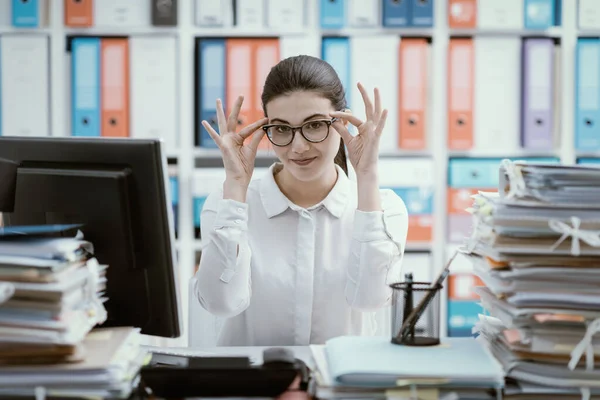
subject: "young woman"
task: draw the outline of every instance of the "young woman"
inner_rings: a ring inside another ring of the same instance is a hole
[[[382,107],[378,90],[374,89],[374,103],[362,85],[358,84],[366,110],[366,120],[362,121],[347,110],[343,87],[334,69],[322,59],[306,56],[286,58],[274,67],[266,79],[262,96],[265,117],[236,132],[238,117],[243,99],[239,97],[228,119],[224,114],[221,101],[217,99],[218,133],[204,120],[203,125],[221,150],[227,176],[222,189],[207,198],[201,214],[201,236],[205,243],[196,277],[195,295],[203,307],[214,315],[225,318],[218,339],[218,345],[303,345],[324,343],[327,339],[342,335],[373,335],[376,329],[374,315],[390,303],[391,293],[389,283],[400,280],[400,266],[406,240],[408,221],[405,203],[392,190],[379,190],[378,165],[379,139],[384,129],[387,113]],[[258,144],[266,133],[280,162],[273,164],[266,175],[251,180]],[[356,177],[356,183],[348,177],[344,143]],[[354,136],[347,130],[347,122],[357,127],[358,133]]]

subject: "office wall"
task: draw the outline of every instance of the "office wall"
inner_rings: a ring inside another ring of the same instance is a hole
[[[222,96],[228,109],[239,92],[248,96],[242,115],[244,122],[260,117],[260,90],[268,69],[281,58],[301,53],[325,58],[336,68],[347,90],[350,107],[360,116],[364,111],[355,83],[360,80],[370,89],[378,85],[390,114],[381,146],[381,186],[392,188],[403,197],[411,214],[406,267],[433,276],[470,231],[469,196],[476,191],[497,189],[497,168],[502,158],[524,158],[575,163],[579,157],[594,158],[599,154],[600,82],[600,0],[437,0],[396,2],[391,0],[236,0],[207,0],[64,0],[0,0],[0,135],[162,137],[166,142],[172,178],[170,190],[176,215],[178,270],[185,313],[187,309],[188,282],[200,258],[199,215],[205,195],[223,179],[219,152],[199,123],[200,119],[214,120],[214,98]],[[477,281],[466,262],[456,261],[443,298],[441,333],[464,336],[479,309],[470,289]],[[265,141],[256,164],[265,168],[276,158]]]

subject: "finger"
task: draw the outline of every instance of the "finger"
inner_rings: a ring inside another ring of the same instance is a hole
[[[217,117],[219,130],[222,134],[224,134],[228,132],[227,126],[227,122],[224,111],[221,99],[217,99],[216,104]]]
[[[204,120],[203,119],[202,124],[205,128],[209,134],[210,137],[214,140],[216,144],[220,147],[221,140],[220,136],[213,128],[208,121]]]
[[[333,125],[336,130],[340,135],[342,139],[346,145],[347,146],[353,138],[352,134],[350,133],[346,127],[342,122],[342,121],[339,120],[335,122],[334,121]]]
[[[242,138],[246,139],[247,138],[258,129],[264,125],[268,120],[268,118],[263,118],[247,126],[239,132],[239,135],[243,137]]]
[[[377,122],[381,116],[381,103],[380,92],[377,86],[374,90],[375,105],[374,106],[374,117]]]
[[[358,83],[357,85],[359,90],[361,93],[365,106],[365,110],[367,119],[372,119],[373,115],[373,106],[366,90],[362,84]]]
[[[360,120],[360,119],[353,115],[349,113],[343,112],[333,112],[329,114],[333,117],[340,118],[351,123],[353,125],[357,127],[358,127],[364,123]]]
[[[382,113],[375,130],[375,134],[378,136],[380,136],[383,130],[387,117],[388,111],[386,108]]]
[[[229,116],[227,123],[228,131],[233,132],[235,132],[238,124],[239,115],[244,98],[243,96],[238,96],[238,97]]]
[[[255,132],[250,141],[250,147],[253,151],[255,154],[257,151],[260,143],[265,134],[264,130],[260,129],[262,130],[254,131]]]

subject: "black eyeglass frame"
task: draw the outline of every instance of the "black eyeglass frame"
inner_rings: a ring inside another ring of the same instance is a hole
[[[296,131],[298,130],[304,139],[311,143],[319,143],[325,141],[328,137],[330,132],[330,128],[333,123],[340,118],[333,118],[331,119],[317,119],[308,121],[299,126],[293,126],[285,124],[271,124],[263,125],[262,128],[265,132],[268,139],[274,146],[283,147],[287,146],[292,143],[295,137]],[[323,139],[317,141],[308,139],[303,132],[303,127],[306,125],[315,122],[325,122],[327,126],[327,133]],[[277,126],[285,126],[290,128],[292,132],[291,140],[285,144],[277,144],[273,142],[268,133],[268,129]]]

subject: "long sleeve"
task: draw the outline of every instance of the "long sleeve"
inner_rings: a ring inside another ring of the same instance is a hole
[[[408,215],[406,207],[401,198],[389,189],[381,190],[382,211],[364,212],[356,209],[353,229],[352,242],[347,268],[347,277],[345,289],[345,293],[348,304],[352,307],[363,310],[373,310],[389,304],[391,297],[391,290],[389,284],[400,279],[400,269],[405,247],[408,228]]]
[[[222,191],[210,194],[204,205],[201,215],[201,237],[203,245],[199,268],[195,276],[196,280],[195,293],[200,304],[209,312],[217,316],[226,317],[234,316],[242,312],[248,307],[251,296],[251,275],[250,271],[251,251],[249,247],[247,235],[248,227],[248,204],[228,199],[222,199]]]

